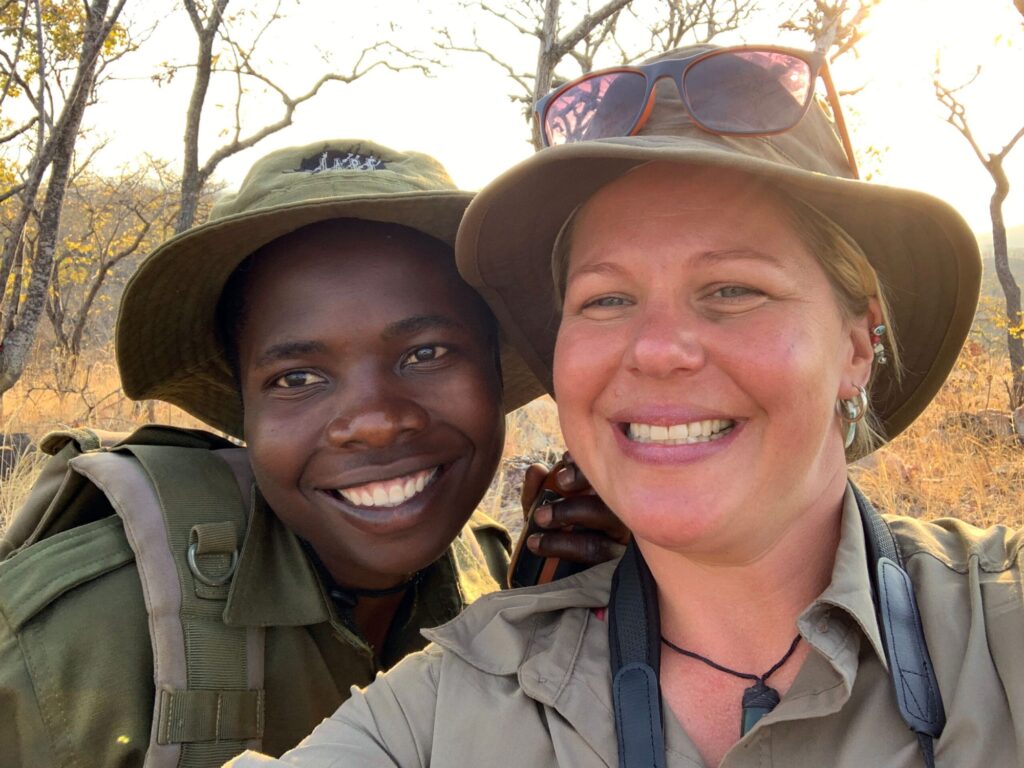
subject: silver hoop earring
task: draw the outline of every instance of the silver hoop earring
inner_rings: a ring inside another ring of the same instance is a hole
[[[868,410],[868,400],[866,390],[859,385],[855,385],[857,392],[856,397],[847,399],[837,399],[836,410],[846,429],[844,444],[844,448],[849,448],[855,439],[857,424],[865,418]]]

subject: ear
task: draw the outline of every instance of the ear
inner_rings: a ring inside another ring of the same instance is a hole
[[[880,322],[881,312],[877,300],[873,298],[869,300],[869,310],[863,315],[849,321],[848,328],[850,342],[849,357],[845,362],[845,369],[840,388],[839,397],[845,399],[855,397],[857,392],[856,386],[867,388],[874,362],[874,350],[871,338],[871,329]]]

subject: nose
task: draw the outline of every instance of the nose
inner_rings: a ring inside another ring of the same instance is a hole
[[[426,428],[429,421],[429,414],[420,404],[406,394],[379,382],[367,388],[366,383],[359,387],[363,394],[355,397],[351,390],[345,393],[338,405],[338,411],[325,427],[326,441],[333,446],[353,450],[373,448],[383,448],[407,441]]]
[[[630,341],[624,361],[628,369],[636,374],[657,378],[663,378],[678,374],[699,370],[705,364],[706,352],[695,320],[684,311],[670,307],[650,307],[637,318],[635,331]]]

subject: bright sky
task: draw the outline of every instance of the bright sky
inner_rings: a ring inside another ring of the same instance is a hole
[[[848,55],[833,70],[840,90],[863,89],[845,101],[856,149],[881,148],[879,159],[865,159],[865,168],[879,182],[922,189],[945,199],[959,209],[976,231],[988,231],[991,180],[965,141],[945,120],[930,83],[937,53],[941,53],[944,81],[952,85],[966,81],[980,64],[979,79],[962,94],[975,135],[986,152],[998,152],[1024,122],[1024,29],[1010,0],[880,0],[857,58]],[[293,126],[220,165],[217,176],[236,187],[253,161],[272,149],[332,137],[370,138],[398,149],[416,149],[437,156],[463,188],[476,189],[531,152],[521,105],[509,101],[515,86],[500,69],[481,56],[458,55],[429,79],[416,73],[379,71],[351,85],[328,84],[314,101],[299,107]],[[470,41],[472,15],[456,10],[454,0],[390,0],[354,15],[338,9],[354,7],[331,0],[304,0],[300,6],[284,6],[286,15],[264,39],[273,51],[271,68],[291,90],[303,90],[324,67],[317,51],[328,50],[339,68],[345,68],[368,41],[387,38],[430,52],[434,27],[449,26],[458,40]],[[147,45],[120,66],[118,82],[108,83],[86,120],[113,140],[98,161],[99,167],[112,168],[145,152],[180,163],[181,136],[192,73],[183,71],[171,85],[159,88],[148,78],[155,64],[170,59],[184,61],[194,53],[195,40],[182,12],[162,18]],[[503,58],[516,58],[523,70],[531,70],[537,53],[534,41],[485,22],[479,28],[480,39]],[[1005,164],[1016,187],[1003,208],[1007,225],[1024,224],[1024,139]],[[778,42],[805,47],[801,38],[779,37],[773,17],[717,42]],[[210,151],[230,115],[219,109],[204,122],[204,155]],[[273,98],[253,102],[244,117],[243,128],[277,112]],[[245,7],[271,10],[270,0],[250,0]],[[401,27],[397,32],[388,28],[384,8]],[[226,99],[214,93],[211,103]]]

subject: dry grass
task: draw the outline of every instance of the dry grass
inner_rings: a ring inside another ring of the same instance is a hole
[[[1017,527],[1024,526],[1024,450],[1010,435],[996,434],[1004,423],[991,414],[1006,409],[1005,381],[1009,378],[1005,352],[996,335],[978,328],[966,346],[955,369],[934,402],[908,431],[851,470],[853,477],[880,509],[929,519],[951,515],[983,527],[999,523]],[[104,429],[125,431],[150,420],[188,427],[201,425],[182,411],[162,403],[135,404],[125,399],[118,388],[116,372],[109,358],[95,360],[87,367],[77,391],[60,396],[45,385],[47,374],[38,368],[3,399],[6,409],[0,422],[2,432],[28,432],[35,440],[54,428],[87,424]],[[515,531],[520,527],[519,486],[525,466],[535,461],[553,463],[563,451],[555,406],[549,398],[543,398],[509,416],[504,463],[481,507]],[[0,527],[27,491],[40,462],[34,459],[20,464],[13,475],[0,483]]]

